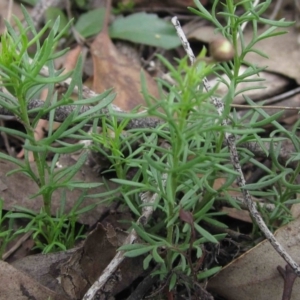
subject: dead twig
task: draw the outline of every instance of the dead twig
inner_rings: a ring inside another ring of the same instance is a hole
[[[12,247],[6,252],[2,255],[2,260],[4,261],[18,249],[32,234],[34,232],[30,231],[26,233],[14,244],[14,246]]]
[[[288,110],[300,110],[300,107],[296,107],[280,106],[261,105],[252,105],[234,104],[229,105],[232,107],[246,109],[252,109],[256,108],[269,109]]]
[[[133,119],[130,120],[127,126],[127,129],[142,128],[154,128],[163,123],[159,120],[151,117],[142,117],[144,112],[140,112],[141,118]],[[72,113],[78,109],[78,105],[65,105],[55,108],[54,121],[58,122],[62,122]],[[38,114],[35,109],[42,107],[45,108],[45,101],[37,99],[34,99],[29,101],[27,106],[28,112],[30,118],[35,118]],[[93,116],[99,116],[100,120],[102,116],[110,116],[110,111],[107,107],[100,109],[96,114],[90,115],[87,124],[93,125]],[[83,114],[92,108],[92,106],[82,105],[78,112],[78,122],[84,120],[80,118],[80,115]],[[125,118],[127,113],[123,111],[111,103],[112,110],[115,112],[121,113],[119,120],[120,123],[124,118],[121,117],[123,113]],[[0,106],[0,116],[11,116],[13,115],[10,110],[7,109]],[[42,115],[41,119],[49,120],[49,113]],[[99,122],[99,127],[102,124],[101,120]]]
[[[291,298],[293,286],[295,281],[297,277],[297,275],[289,265],[286,265],[285,270],[280,266],[277,266],[277,269],[281,276],[283,277],[284,281],[284,287],[283,291],[282,300],[290,300]]]

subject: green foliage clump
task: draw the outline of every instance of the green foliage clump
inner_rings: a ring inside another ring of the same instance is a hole
[[[59,188],[72,189],[77,186],[84,190],[99,185],[74,182],[73,177],[87,159],[84,152],[75,165],[61,169],[55,168],[60,155],[82,150],[83,144],[72,145],[64,142],[63,137],[94,140],[93,149],[97,151],[111,163],[111,169],[116,175],[111,181],[117,182],[125,204],[138,219],[148,209],[155,211],[146,224],[140,220],[132,223],[132,227],[141,239],[135,244],[122,246],[119,250],[123,250],[128,258],[145,254],[144,265],[145,270],[152,264],[159,265],[154,274],[168,280],[169,290],[173,289],[183,276],[192,276],[193,280],[205,279],[219,271],[219,266],[198,265],[205,252],[207,243],[217,244],[225,237],[224,233],[214,234],[208,230],[205,223],[223,229],[228,227],[216,218],[222,214],[215,209],[217,200],[224,200],[239,209],[239,203],[230,195],[230,189],[238,174],[232,165],[228,148],[224,137],[229,134],[235,135],[241,166],[249,162],[265,171],[265,175],[258,182],[244,186],[253,196],[261,197],[274,204],[275,208],[271,213],[260,209],[268,225],[272,227],[276,221],[286,222],[289,218],[288,205],[297,201],[294,196],[300,190],[295,181],[300,171],[300,162],[294,170],[281,164],[279,158],[281,141],[286,137],[292,141],[297,152],[300,153],[300,142],[295,133],[298,127],[298,121],[290,133],[275,120],[281,113],[269,117],[262,109],[256,108],[241,118],[231,108],[234,97],[246,91],[238,89],[240,83],[252,81],[251,76],[264,70],[244,60],[248,52],[266,55],[255,49],[256,42],[284,33],[276,28],[290,26],[289,22],[268,20],[262,17],[272,0],[263,2],[254,7],[252,1],[237,2],[227,0],[222,12],[217,12],[218,0],[213,1],[212,11],[208,12],[200,2],[195,0],[196,8],[189,8],[192,12],[211,22],[222,35],[231,43],[233,50],[232,60],[220,62],[205,59],[205,50],[198,56],[195,64],[190,66],[187,58],[177,61],[176,68],[160,55],[159,58],[169,71],[172,81],[158,80],[161,97],[156,100],[148,94],[144,77],[142,77],[142,88],[148,107],[146,112],[123,114],[115,112],[109,104],[114,97],[107,92],[88,100],[82,101],[81,58],[73,72],[66,74],[55,70],[53,60],[64,54],[67,50],[55,53],[55,46],[65,30],[60,31],[58,19],[49,31],[49,23],[40,32],[36,32],[28,14],[23,9],[28,25],[25,29],[16,18],[18,33],[6,22],[7,31],[2,38],[0,61],[0,72],[2,84],[11,94],[0,92],[0,104],[21,120],[25,128],[25,133],[2,127],[3,131],[26,139],[25,146],[26,154],[24,163],[1,152],[0,157],[16,164],[19,168],[9,173],[21,172],[30,177],[40,189],[33,197],[41,195],[43,199],[43,206],[39,214],[21,208],[18,212],[0,217],[0,228],[5,217],[11,219],[23,217],[29,219],[28,225],[22,232],[32,230],[38,248],[46,252],[72,247],[76,238],[81,237],[81,232],[75,234],[75,222],[78,214],[92,208],[78,209],[85,195],[80,198],[72,211],[66,215],[64,211],[64,198],[62,194],[62,207],[55,217],[51,217],[51,200],[53,192]],[[221,98],[225,110],[220,110],[211,99],[216,93],[216,88],[206,91],[203,82],[209,74],[216,74],[229,89]],[[254,156],[252,152],[242,147],[244,142],[257,142],[273,162],[271,167],[263,166]],[[51,129],[57,108],[72,103],[76,108],[54,133]],[[124,131],[131,120],[144,117],[153,117],[161,120],[156,128],[135,128]],[[34,136],[34,130],[40,118],[49,114],[49,132],[47,138],[37,141]],[[49,91],[45,104],[32,110],[28,106],[31,100],[35,98],[44,87]],[[68,89],[58,102],[54,85],[70,77],[71,81]],[[94,130],[100,117],[102,125],[101,135],[95,131],[90,137],[82,129],[88,122],[94,121]],[[247,23],[253,30],[253,37],[247,45],[244,40],[242,26]],[[276,128],[267,139],[260,138],[265,124],[271,124]],[[80,107],[85,103],[97,105],[80,116]],[[28,151],[32,151],[35,159],[36,171],[28,161]],[[70,97],[77,85],[79,100],[73,103]],[[2,235],[7,242],[11,237],[10,229],[4,229]],[[28,49],[33,44],[38,49],[31,59]],[[50,165],[45,161],[49,152],[54,152],[54,157]],[[271,26],[262,33],[258,34],[259,24]],[[105,106],[110,115],[100,115],[99,110]],[[225,180],[217,189],[214,184],[219,177]],[[45,42],[40,43],[40,37],[48,31]],[[299,154],[293,154],[291,161],[299,161]],[[248,66],[247,70],[240,74],[242,63]],[[62,146],[55,148],[51,145],[56,140]],[[235,13],[240,8],[247,8],[244,13]],[[34,37],[29,41],[27,33],[32,32]],[[245,96],[246,101],[252,106],[252,100]],[[265,147],[265,141],[271,145],[269,149]],[[227,75],[227,80],[220,76]],[[45,77],[45,66],[48,73]],[[262,116],[262,121],[256,121]]]
[[[37,33],[30,17],[23,7],[23,11],[28,27],[24,27],[17,18],[13,18],[17,25],[16,31],[7,21],[6,25],[7,31],[2,35],[0,54],[0,72],[1,78],[0,105],[20,120],[25,128],[24,132],[0,126],[1,131],[25,139],[25,162],[0,152],[0,158],[11,162],[17,165],[18,169],[10,171],[8,175],[18,172],[22,172],[36,183],[38,190],[32,197],[42,196],[43,202],[40,214],[36,214],[31,211],[24,211],[20,213],[10,214],[9,218],[25,217],[31,220],[25,231],[32,231],[38,248],[46,252],[73,246],[76,238],[75,225],[78,214],[94,207],[89,207],[79,210],[77,204],[82,203],[82,199],[78,199],[76,206],[77,211],[73,211],[66,215],[62,210],[52,219],[51,199],[54,191],[79,187],[84,191],[91,187],[99,186],[99,183],[82,183],[76,182],[72,179],[86,161],[87,153],[83,151],[75,165],[58,169],[55,164],[59,161],[60,155],[72,153],[83,149],[84,145],[79,143],[75,144],[66,143],[63,139],[69,137],[79,140],[85,139],[85,135],[82,129],[87,123],[97,119],[99,115],[95,116],[95,112],[112,101],[114,96],[107,92],[90,99],[78,100],[75,104],[71,98],[74,88],[77,87],[79,99],[83,99],[82,94],[82,80],[81,76],[82,60],[79,59],[73,72],[62,74],[62,70],[55,71],[53,60],[65,54],[69,49],[56,52],[56,44],[69,27],[70,23],[60,32],[59,17],[51,27],[49,21],[39,33]],[[57,130],[53,132],[53,127],[56,108],[70,104],[74,105],[74,111],[68,116]],[[35,139],[35,129],[40,119],[45,116],[49,116],[49,128],[48,135],[39,141]],[[58,102],[57,93],[54,93],[55,84],[63,81],[68,78],[72,79],[70,85]],[[41,90],[48,88],[48,97],[39,107],[30,108],[30,101],[37,99]],[[97,105],[80,116],[79,112],[83,102]],[[35,54],[31,57],[28,50],[34,44],[36,48]],[[47,158],[50,153],[55,154],[52,162],[48,165]],[[30,164],[28,154],[30,150],[33,154],[34,164]],[[47,36],[42,44],[39,39],[48,31]],[[59,147],[52,147],[54,141],[60,143]],[[28,38],[28,33],[32,33],[33,39]],[[3,92],[4,87],[9,93]],[[62,194],[62,209],[64,199]],[[102,103],[98,102],[105,99]]]
[[[199,1],[195,1],[196,8],[189,8],[192,12],[213,23],[218,31],[230,42],[233,48],[232,60],[218,63],[214,60],[206,60],[204,50],[191,67],[186,59],[178,60],[176,68],[160,55],[159,57],[168,70],[174,83],[160,80],[161,98],[153,99],[147,92],[145,81],[143,79],[143,92],[148,105],[147,112],[140,115],[133,113],[124,118],[121,124],[117,122],[119,115],[112,113],[110,117],[103,120],[104,135],[93,134],[94,142],[109,150],[100,152],[111,161],[112,169],[118,177],[112,180],[122,185],[121,190],[125,203],[139,218],[148,207],[154,210],[154,216],[147,224],[133,223],[132,227],[137,233],[141,240],[134,244],[120,247],[129,258],[145,254],[144,267],[148,268],[152,262],[160,266],[153,274],[159,275],[161,279],[168,279],[170,291],[174,287],[183,274],[190,275],[196,280],[206,278],[221,269],[217,266],[200,266],[196,263],[204,254],[206,243],[218,244],[227,234],[212,234],[201,224],[210,224],[221,229],[228,227],[215,218],[222,214],[214,209],[216,201],[221,199],[227,201],[234,207],[240,209],[239,203],[230,194],[231,187],[238,175],[231,162],[229,150],[225,141],[226,134],[233,134],[236,138],[241,164],[250,163],[268,172],[257,184],[245,185],[252,195],[259,196],[275,204],[276,208],[266,221],[270,227],[275,216],[286,220],[289,215],[287,207],[296,191],[292,183],[299,170],[291,170],[278,164],[278,146],[276,152],[273,145],[279,145],[283,138],[276,138],[274,132],[268,140],[261,138],[262,126],[271,123],[285,136],[295,140],[296,138],[285,130],[275,119],[280,115],[269,116],[261,109],[252,110],[242,118],[238,118],[236,112],[231,112],[231,105],[235,96],[247,90],[239,90],[239,83],[251,81],[250,76],[258,74],[264,69],[248,63],[245,59],[246,53],[253,52],[264,55],[253,47],[258,41],[285,33],[276,28],[291,26],[291,22],[267,20],[261,16],[270,4],[271,0],[260,3],[254,8],[252,0],[239,3],[227,0],[222,12],[217,13],[217,5],[219,1],[214,1],[211,14]],[[202,81],[213,72],[228,88],[228,92],[220,97],[225,109],[220,113],[219,107],[212,104],[211,98],[215,96],[216,90],[205,91]],[[270,169],[261,165],[250,151],[239,146],[246,142],[253,142],[259,143],[267,155],[274,156],[277,163]],[[156,128],[123,130],[129,119],[150,116],[160,119],[161,123]],[[246,23],[253,28],[253,38],[247,45],[244,40],[242,26]],[[257,28],[261,24],[270,26],[263,34],[258,34]],[[215,188],[214,183],[217,178],[225,178],[221,187]],[[243,14],[236,14],[237,9],[248,6]],[[155,199],[145,200],[144,196],[150,192]],[[240,70],[243,63],[249,67],[241,75]],[[270,151],[264,146],[264,142],[268,142],[272,145]],[[220,74],[226,74],[227,80],[223,79]],[[104,134],[111,130],[115,135]],[[263,120],[258,122],[258,116],[263,116]],[[253,103],[250,99],[245,97],[249,104]],[[137,143],[139,147],[131,147]]]

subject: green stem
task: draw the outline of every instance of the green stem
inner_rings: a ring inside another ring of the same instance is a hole
[[[171,184],[170,182],[171,188],[168,190],[170,190],[170,194],[168,198],[168,205],[169,217],[167,221],[171,220],[173,217],[174,212],[174,208],[176,204],[176,184],[177,180],[176,179],[176,175],[172,173],[171,175],[170,173],[170,179],[168,178],[167,180],[171,180]],[[173,236],[174,226],[172,223],[167,229],[167,242],[172,245],[173,243]],[[167,268],[170,272],[172,268],[172,251],[168,251],[167,256]]]
[[[291,184],[295,183],[296,179],[300,173],[300,163],[298,163],[296,168],[294,172],[292,174],[289,180],[288,180],[290,184]],[[287,189],[285,190],[282,197],[281,198],[281,202],[283,203],[287,201],[289,197],[289,195],[291,191],[289,188],[285,188]]]
[[[38,145],[35,142],[34,129],[32,128],[30,120],[28,116],[27,104],[22,91],[22,86],[19,86],[17,93],[17,97],[19,101],[20,107],[20,111],[21,119],[25,128],[27,134],[30,138],[29,143],[34,146]],[[44,162],[42,161],[41,156],[38,152],[34,151],[33,150],[33,155],[34,159],[37,169],[38,176],[35,178],[33,178],[38,186],[41,188],[41,187],[45,186],[46,183],[45,178]],[[46,213],[50,216],[51,214],[51,193],[43,193],[43,197],[44,209]]]
[[[237,78],[239,75],[240,64],[240,60],[238,52],[239,51],[238,46],[238,33],[237,29],[236,20],[234,16],[235,14],[235,6],[232,0],[226,0],[228,11],[231,16],[229,19],[230,25],[229,23],[230,30],[231,28],[232,43],[234,50],[235,56],[234,54],[233,73],[233,79]]]

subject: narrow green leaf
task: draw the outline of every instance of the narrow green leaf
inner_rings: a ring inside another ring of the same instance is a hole
[[[111,89],[108,89],[102,93],[88,99],[76,100],[74,103],[74,105],[80,105],[78,106],[85,105],[89,105],[102,102],[103,101],[105,103],[103,107],[106,107],[106,105],[111,103],[114,100],[112,99],[107,100],[106,98],[111,94],[113,94]],[[105,102],[106,101],[111,101],[109,102]]]
[[[261,121],[258,121],[250,125],[254,128],[259,127],[263,127],[263,126],[271,124],[272,122],[280,118],[284,112],[285,111],[280,111],[272,115],[267,118],[265,118]]]
[[[250,48],[252,49],[248,52],[252,52],[258,54],[260,56],[268,59],[269,58],[267,54],[266,54],[262,51],[254,48]]]
[[[175,286],[177,282],[177,274],[175,273],[173,273],[170,280],[169,285],[169,291],[173,290],[173,289]]]
[[[218,240],[212,235],[207,231],[199,225],[196,223],[194,223],[194,226],[197,231],[205,238],[209,241],[213,243],[218,243]]]
[[[140,213],[132,202],[130,198],[127,196],[129,195],[123,194],[124,199],[126,203],[130,209],[135,215],[140,216]]]
[[[13,128],[4,127],[0,127],[0,131],[4,132],[13,136],[18,136],[22,138],[30,140],[32,142],[34,142],[34,139],[30,137],[30,136],[25,133],[18,130],[12,129]]]
[[[218,227],[223,228],[228,228],[228,226],[227,225],[216,220],[209,217],[204,217],[203,220],[206,221],[206,222]]]
[[[143,266],[144,270],[147,270],[149,267],[149,265],[152,259],[153,258],[151,254],[149,254],[143,261]]]
[[[214,199],[210,200],[200,211],[196,212],[195,211],[194,218],[197,222],[201,219],[197,219],[204,216],[212,207],[214,203]]]
[[[116,95],[115,94],[111,94],[106,97],[106,98],[102,100],[96,105],[92,108],[88,110],[83,113],[79,114],[75,119],[74,117],[74,122],[77,122],[87,118],[93,114],[94,114],[98,113],[98,117],[101,117],[102,115],[100,111],[102,109],[108,106],[114,99]],[[102,95],[99,95],[99,99],[101,96]],[[93,116],[96,117],[96,116],[97,115]]]
[[[278,176],[273,176],[269,179],[266,180],[261,180],[255,183],[251,184],[247,184],[242,188],[249,190],[257,190],[262,188],[269,187],[281,179],[288,174],[292,172],[292,170],[290,169],[288,169],[283,172],[277,175]],[[271,176],[269,175],[270,176],[265,176],[268,178]],[[262,178],[264,179],[266,177]]]
[[[160,255],[158,253],[157,248],[159,247],[153,247],[152,252],[153,259],[158,263],[163,264],[164,262],[164,261]]]
[[[145,246],[142,248],[137,249],[128,251],[127,250],[124,254],[124,256],[129,257],[136,257],[144,254],[150,252],[153,248],[155,246]]]
[[[146,232],[138,225],[134,223],[132,223],[133,228],[134,228],[139,236],[146,242],[150,243],[150,244],[155,246],[157,245],[157,241],[153,240],[150,235]]]
[[[127,244],[123,245],[117,249],[119,250],[117,251],[129,251],[138,249],[143,248],[146,246],[148,246],[148,245],[136,243],[132,244]]]
[[[78,151],[82,149],[85,146],[82,144],[73,144],[75,145],[64,147],[53,147],[49,146],[45,149],[47,149],[47,151],[52,151],[53,153],[64,154],[73,153]]]
[[[273,20],[262,18],[260,16],[259,21],[262,23],[267,25],[282,27],[289,27],[293,25],[294,23],[295,25],[295,21],[285,21],[285,19],[283,18],[277,21],[275,20]],[[284,33],[283,31],[282,35]]]
[[[104,184],[102,183],[94,183],[90,182],[92,183],[75,182],[71,182],[67,183],[67,186],[70,187],[84,189],[89,189],[101,186],[102,185]]]
[[[145,184],[138,182],[134,182],[130,180],[128,180],[122,179],[114,178],[110,180],[113,182],[115,182],[122,185],[129,186],[144,188],[145,186]]]
[[[87,153],[82,153],[77,161],[75,165],[68,169],[71,171],[67,174],[66,178],[64,178],[64,183],[69,183],[69,182],[81,168],[84,164],[86,161],[87,157]]]
[[[207,278],[219,272],[222,268],[223,267],[215,267],[208,270],[204,271],[202,271],[199,275],[198,273],[197,277],[199,280]]]
[[[8,161],[13,163],[20,167],[21,169],[25,168],[25,166],[22,161],[11,156],[4,153],[0,152],[0,159],[5,160],[3,161]]]

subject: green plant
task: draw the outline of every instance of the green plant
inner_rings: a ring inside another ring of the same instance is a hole
[[[63,243],[74,245],[68,239],[74,240],[74,228],[77,215],[81,211],[76,204],[75,206],[78,211],[73,210],[67,215],[60,211],[55,219],[51,217],[51,200],[54,191],[58,189],[70,189],[79,188],[83,190],[100,185],[99,183],[87,183],[77,182],[72,179],[86,161],[87,153],[83,152],[75,165],[58,169],[56,165],[61,154],[72,153],[83,149],[83,144],[70,144],[64,141],[65,136],[80,140],[86,138],[82,128],[90,121],[97,120],[101,114],[94,115],[100,109],[112,100],[114,96],[106,92],[93,98],[82,100],[82,81],[81,77],[82,61],[79,59],[74,71],[62,75],[62,70],[56,71],[54,67],[54,59],[66,53],[67,49],[55,53],[55,46],[69,25],[63,30],[59,32],[59,18],[49,29],[49,23],[37,34],[31,19],[26,10],[22,8],[28,27],[24,27],[17,18],[13,18],[17,25],[17,29],[15,31],[10,24],[6,22],[7,31],[1,37],[0,64],[1,86],[6,88],[9,93],[4,92],[1,88],[0,97],[0,105],[6,109],[20,120],[24,126],[25,132],[19,131],[4,127],[0,127],[1,131],[9,134],[18,136],[25,139],[25,160],[22,161],[0,152],[0,158],[12,162],[17,165],[18,169],[10,171],[8,175],[18,172],[22,172],[36,183],[38,190],[32,197],[42,196],[43,204],[40,214],[34,214],[28,210],[24,216],[32,219],[26,230],[33,230],[36,241],[38,247],[43,248],[46,240],[49,244],[47,251],[53,250],[54,244],[59,248],[63,249]],[[64,121],[54,133],[53,128],[56,108],[71,104],[75,109]],[[34,132],[40,118],[49,115],[49,131],[47,137],[36,141]],[[45,102],[37,108],[30,109],[29,102],[39,97],[40,90],[48,88],[48,96]],[[55,85],[70,77],[71,81],[66,91],[58,101],[54,88]],[[80,116],[79,109],[84,104],[97,104]],[[79,101],[75,102],[70,98],[73,91],[77,85]],[[33,58],[28,53],[28,48],[33,45],[37,48]],[[29,164],[28,151],[32,151],[34,158],[34,164]],[[46,161],[50,152],[54,154],[51,164]],[[40,38],[49,30],[46,39],[41,43]],[[52,147],[54,141],[60,143],[59,147]],[[34,37],[30,40],[28,35],[30,31]],[[12,218],[21,217],[15,214],[9,216]],[[43,243],[38,239],[43,238]],[[78,203],[83,202],[79,198]]]
[[[76,223],[79,215],[90,210],[96,206],[92,205],[79,209],[84,200],[84,194],[78,199],[70,212],[66,214],[65,209],[66,198],[64,193],[62,196],[60,208],[55,217],[50,216],[43,211],[43,210],[39,213],[17,206],[18,212],[11,213],[7,218],[14,219],[21,218],[30,220],[29,221],[25,228],[17,231],[18,234],[25,232],[32,231],[33,233],[33,238],[36,243],[34,249],[38,249],[45,253],[63,251],[73,248],[75,246],[75,242],[79,239],[86,238],[83,233],[84,225],[78,226],[80,228],[76,228]]]
[[[269,168],[263,165],[250,153],[241,148],[239,153],[242,161],[246,159],[257,167],[262,169],[267,173],[258,182],[246,185],[245,188],[254,196],[260,197],[275,205],[275,209],[271,213],[262,207],[260,210],[265,216],[266,223],[269,227],[274,229],[282,224],[286,223],[291,219],[288,205],[299,201],[295,196],[299,189],[295,184],[295,179],[299,173],[299,163],[294,169],[288,168],[286,162],[279,162],[281,143],[286,138],[290,139],[295,148],[296,152],[299,151],[299,139],[295,133],[299,124],[295,124],[292,133],[275,120],[282,114],[282,111],[270,116],[261,108],[254,108],[249,114],[242,118],[238,118],[236,114],[230,115],[230,108],[233,100],[237,95],[245,92],[250,89],[256,89],[255,85],[247,89],[239,89],[239,84],[245,82],[252,82],[251,76],[255,74],[259,74],[265,67],[260,68],[248,62],[245,58],[248,53],[253,52],[259,55],[268,58],[267,54],[255,48],[255,46],[259,41],[280,35],[286,32],[278,30],[278,28],[291,26],[295,22],[287,22],[283,20],[275,21],[261,17],[271,4],[271,0],[260,3],[255,7],[251,1],[243,1],[238,3],[228,0],[224,6],[224,11],[217,13],[217,1],[214,2],[211,14],[203,7],[199,1],[195,1],[198,10],[190,8],[191,11],[213,23],[217,31],[221,32],[223,36],[232,43],[235,54],[232,63],[219,64],[215,72],[219,78],[228,88],[227,94],[221,97],[225,105],[224,119],[231,118],[231,128],[226,131],[237,135],[237,146],[241,145],[246,142],[255,142],[259,144],[265,152],[272,160],[272,166]],[[258,133],[263,131],[262,127],[271,123],[275,129],[271,134],[269,138],[261,138]],[[248,24],[252,30],[252,38],[246,45],[243,35],[242,24]],[[245,13],[238,17],[235,13],[237,9],[245,7]],[[226,25],[222,26],[216,15],[223,16],[226,21]],[[244,96],[249,105],[255,107],[255,103],[248,97]],[[257,133],[249,134],[247,128],[258,129]],[[265,25],[269,26],[265,31],[259,30],[259,25]],[[249,67],[240,75],[240,70],[243,64]],[[270,149],[266,148],[264,142],[270,143]],[[227,80],[219,75],[226,74]]]
[[[124,3],[120,2],[117,3],[115,8],[112,8],[113,13],[117,15],[117,14],[121,14],[123,12],[129,11],[133,11],[135,5],[134,1],[130,0],[131,1],[127,1],[124,5]]]
[[[160,81],[161,86],[168,88],[169,92],[166,97],[155,102],[148,96],[144,87],[145,97],[149,106],[148,113],[164,121],[160,127],[155,129],[136,129],[128,130],[119,151],[114,150],[114,155],[110,155],[109,159],[113,160],[114,169],[123,168],[117,174],[123,176],[113,180],[122,185],[122,191],[125,202],[135,214],[140,215],[140,210],[146,203],[141,206],[140,193],[150,191],[158,195],[156,201],[152,204],[155,210],[159,213],[158,220],[151,220],[145,228],[135,224],[131,225],[146,244],[123,245],[120,249],[127,251],[126,256],[134,256],[148,253],[143,265],[147,269],[152,259],[162,267],[155,273],[160,275],[162,280],[171,271],[173,272],[170,282],[170,290],[174,287],[177,277],[181,272],[194,275],[195,279],[205,275],[211,275],[220,268],[213,268],[204,273],[198,274],[192,261],[194,250],[197,260],[203,255],[203,244],[208,242],[216,243],[226,235],[222,234],[213,235],[198,223],[202,220],[222,227],[226,226],[213,218],[220,213],[208,211],[213,207],[215,198],[223,190],[215,191],[213,185],[214,180],[225,171],[228,175],[226,186],[230,185],[234,179],[235,173],[228,162],[229,154],[222,145],[223,138],[222,133],[226,128],[221,125],[222,119],[218,117],[215,108],[208,101],[209,94],[205,93],[198,89],[199,81],[212,71],[211,66],[202,62],[191,68],[186,59],[178,61],[179,65],[176,69],[161,56],[162,61],[169,69],[171,76],[177,81],[177,86],[173,87],[166,82]],[[132,168],[138,168],[132,180],[125,179]],[[127,148],[139,139],[139,145],[137,149]],[[110,126],[111,131],[120,131],[114,126]],[[123,148],[130,154],[123,156]],[[100,138],[95,138],[96,142],[101,142]],[[106,137],[105,142],[111,143]],[[109,124],[115,124],[112,120]],[[165,140],[163,144],[159,141]]]
[[[101,152],[110,160],[118,178],[112,180],[122,185],[123,200],[137,216],[141,216],[143,209],[150,205],[155,209],[155,216],[144,226],[134,222],[132,226],[143,242],[123,246],[118,250],[124,250],[126,256],[133,257],[145,254],[144,267],[148,268],[152,260],[160,267],[153,273],[167,280],[171,291],[179,281],[181,272],[191,276],[194,280],[206,278],[218,271],[221,267],[201,265],[197,263],[204,255],[206,243],[217,243],[226,235],[209,233],[203,224],[208,223],[221,228],[227,227],[215,218],[221,214],[214,209],[215,200],[222,198],[238,209],[239,205],[229,192],[238,174],[232,165],[228,148],[224,142],[224,135],[229,134],[236,136],[238,146],[251,141],[257,142],[267,154],[275,157],[275,162],[272,168],[263,167],[250,151],[242,147],[238,148],[241,165],[250,162],[259,168],[263,168],[268,173],[258,182],[244,187],[254,195],[259,196],[271,202],[279,204],[282,213],[287,216],[288,210],[286,205],[292,202],[290,198],[295,194],[296,188],[292,183],[299,173],[298,167],[294,170],[278,165],[278,156],[282,137],[274,137],[279,132],[299,144],[298,139],[281,126],[275,119],[280,115],[269,116],[261,109],[256,109],[240,119],[234,111],[231,115],[231,105],[235,96],[247,90],[239,90],[239,83],[253,81],[249,77],[254,74],[258,74],[265,68],[259,68],[245,61],[246,53],[253,52],[266,56],[254,48],[255,44],[261,40],[285,33],[275,30],[279,27],[291,26],[292,22],[278,21],[271,21],[261,17],[270,4],[270,0],[253,7],[253,1],[243,1],[239,3],[229,0],[223,5],[224,11],[217,13],[216,8],[219,1],[214,1],[211,14],[198,1],[194,1],[198,9],[190,8],[192,12],[212,22],[234,48],[234,55],[232,61],[206,63],[205,50],[200,54],[194,65],[189,66],[187,59],[178,60],[176,68],[160,55],[160,60],[164,63],[176,84],[172,85],[160,79],[161,99],[153,99],[148,93],[143,79],[143,91],[148,106],[147,113],[141,114],[156,117],[162,121],[158,128],[140,129],[132,129],[122,134],[123,127],[114,121],[121,115],[114,113],[104,120],[106,128],[118,134],[102,136],[93,135],[94,141],[109,149]],[[214,72],[228,88],[228,92],[222,96],[225,110],[220,113],[220,108],[213,105],[210,100],[217,90],[205,91],[202,83],[207,75]],[[242,27],[246,22],[253,27],[253,37],[249,44],[245,44]],[[269,138],[262,139],[259,134],[264,131],[261,127],[271,122],[276,128]],[[141,193],[152,192],[157,197],[151,204],[141,200]],[[215,180],[221,177],[225,178],[225,182],[219,189],[214,187]],[[258,34],[258,24],[271,25],[264,33]],[[235,14],[238,7],[247,5],[248,10],[241,14]],[[243,74],[239,73],[242,63],[249,67]],[[127,118],[139,118],[139,114],[131,113]],[[270,142],[271,151],[264,146],[264,142]],[[135,172],[129,180],[128,175],[133,168]],[[222,79],[221,74],[227,74],[227,80]],[[223,125],[226,119],[232,120],[229,124]],[[132,141],[138,141],[138,146],[134,147]],[[263,117],[263,121],[257,121],[259,116]],[[278,208],[273,214],[278,216]],[[248,103],[252,104],[251,100],[247,98]]]
[[[134,136],[127,135],[124,130],[130,119],[126,118],[119,122],[118,119],[112,116],[110,119],[106,118],[102,118],[101,134],[92,133],[93,144],[91,148],[92,151],[98,155],[96,155],[100,160],[100,156],[104,158],[104,160],[96,162],[100,165],[107,157],[109,161],[108,163],[112,166],[114,171],[116,172],[118,178],[126,178],[126,172],[124,169],[124,165],[128,159],[123,153],[127,150],[128,153],[131,149],[132,145],[136,143],[132,138]],[[111,115],[113,115],[112,110],[109,110]]]
[[[11,241],[20,233],[18,232],[14,232],[13,227],[13,220],[10,219],[11,212],[4,213],[3,208],[3,203],[4,203],[3,199],[0,199],[0,258],[1,260],[8,243]]]

